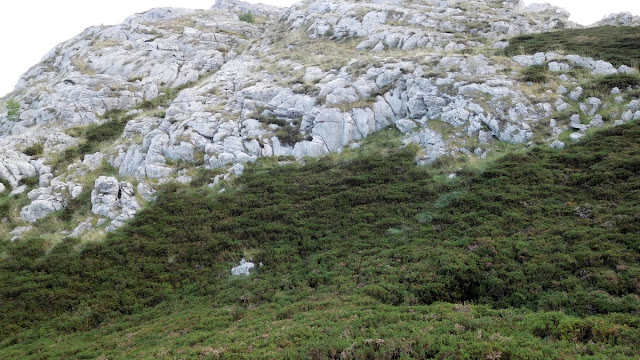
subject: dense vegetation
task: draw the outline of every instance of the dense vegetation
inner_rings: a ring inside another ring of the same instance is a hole
[[[168,184],[158,199],[121,230],[111,234],[104,242],[81,244],[70,238],[50,250],[46,241],[35,238],[0,242],[0,358],[157,358],[227,357],[362,358],[564,358],[594,355],[598,358],[637,357],[640,340],[640,222],[640,126],[633,124],[604,131],[561,152],[543,148],[511,154],[481,170],[459,170],[457,178],[449,181],[445,161],[432,168],[415,166],[415,148],[398,149],[398,134],[392,130],[375,133],[358,151],[276,167],[275,160],[262,160],[222,192],[195,183],[191,188]],[[263,265],[250,277],[233,278],[229,270],[243,256]]]
[[[621,27],[603,26],[590,28],[562,30],[546,33],[519,36],[509,39],[510,45],[505,49],[505,53],[510,56],[523,54],[533,54],[539,52],[560,51],[605,60],[617,66],[624,65],[637,67],[640,63],[640,30],[636,27]]]

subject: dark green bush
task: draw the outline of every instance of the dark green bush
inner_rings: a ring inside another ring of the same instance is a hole
[[[7,119],[10,121],[15,121],[19,120],[20,113],[20,109],[21,107],[19,102],[12,98],[7,101],[6,105],[7,115]]]
[[[28,147],[23,150],[23,153],[29,156],[35,156],[42,155],[44,152],[44,147],[42,144],[38,143]]]
[[[547,81],[549,74],[548,66],[545,64],[540,65],[535,65],[527,67],[522,70],[521,76],[523,81],[539,83],[543,83]]]
[[[305,136],[301,133],[297,127],[289,126],[285,126],[278,128],[275,132],[275,136],[279,139],[282,144],[292,146],[299,142],[304,140]]]

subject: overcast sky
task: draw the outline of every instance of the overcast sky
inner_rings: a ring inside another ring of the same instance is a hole
[[[76,35],[91,25],[111,25],[120,23],[131,14],[144,11],[154,7],[168,6],[206,9],[211,7],[216,0],[110,0],[106,1],[54,0],[9,0],[0,5],[0,45],[2,50],[0,54],[0,97],[12,90],[20,75],[38,62],[54,46]],[[640,0],[547,0],[553,4],[564,8],[573,14],[571,20],[584,24],[590,24],[611,13],[625,11],[640,15]],[[247,0],[251,2],[259,2],[282,6],[289,6],[297,0]],[[525,0],[527,4],[545,0]]]

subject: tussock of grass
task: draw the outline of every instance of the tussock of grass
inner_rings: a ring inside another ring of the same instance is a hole
[[[542,83],[546,82],[549,76],[549,71],[547,65],[543,64],[544,65],[535,65],[527,67],[522,70],[522,80],[528,82]]]

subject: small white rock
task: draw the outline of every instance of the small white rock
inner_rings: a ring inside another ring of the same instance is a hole
[[[240,276],[242,275],[246,276],[250,275],[251,271],[255,268],[255,264],[251,262],[247,262],[244,257],[242,258],[239,264],[231,269],[231,271],[232,275],[236,276]]]

